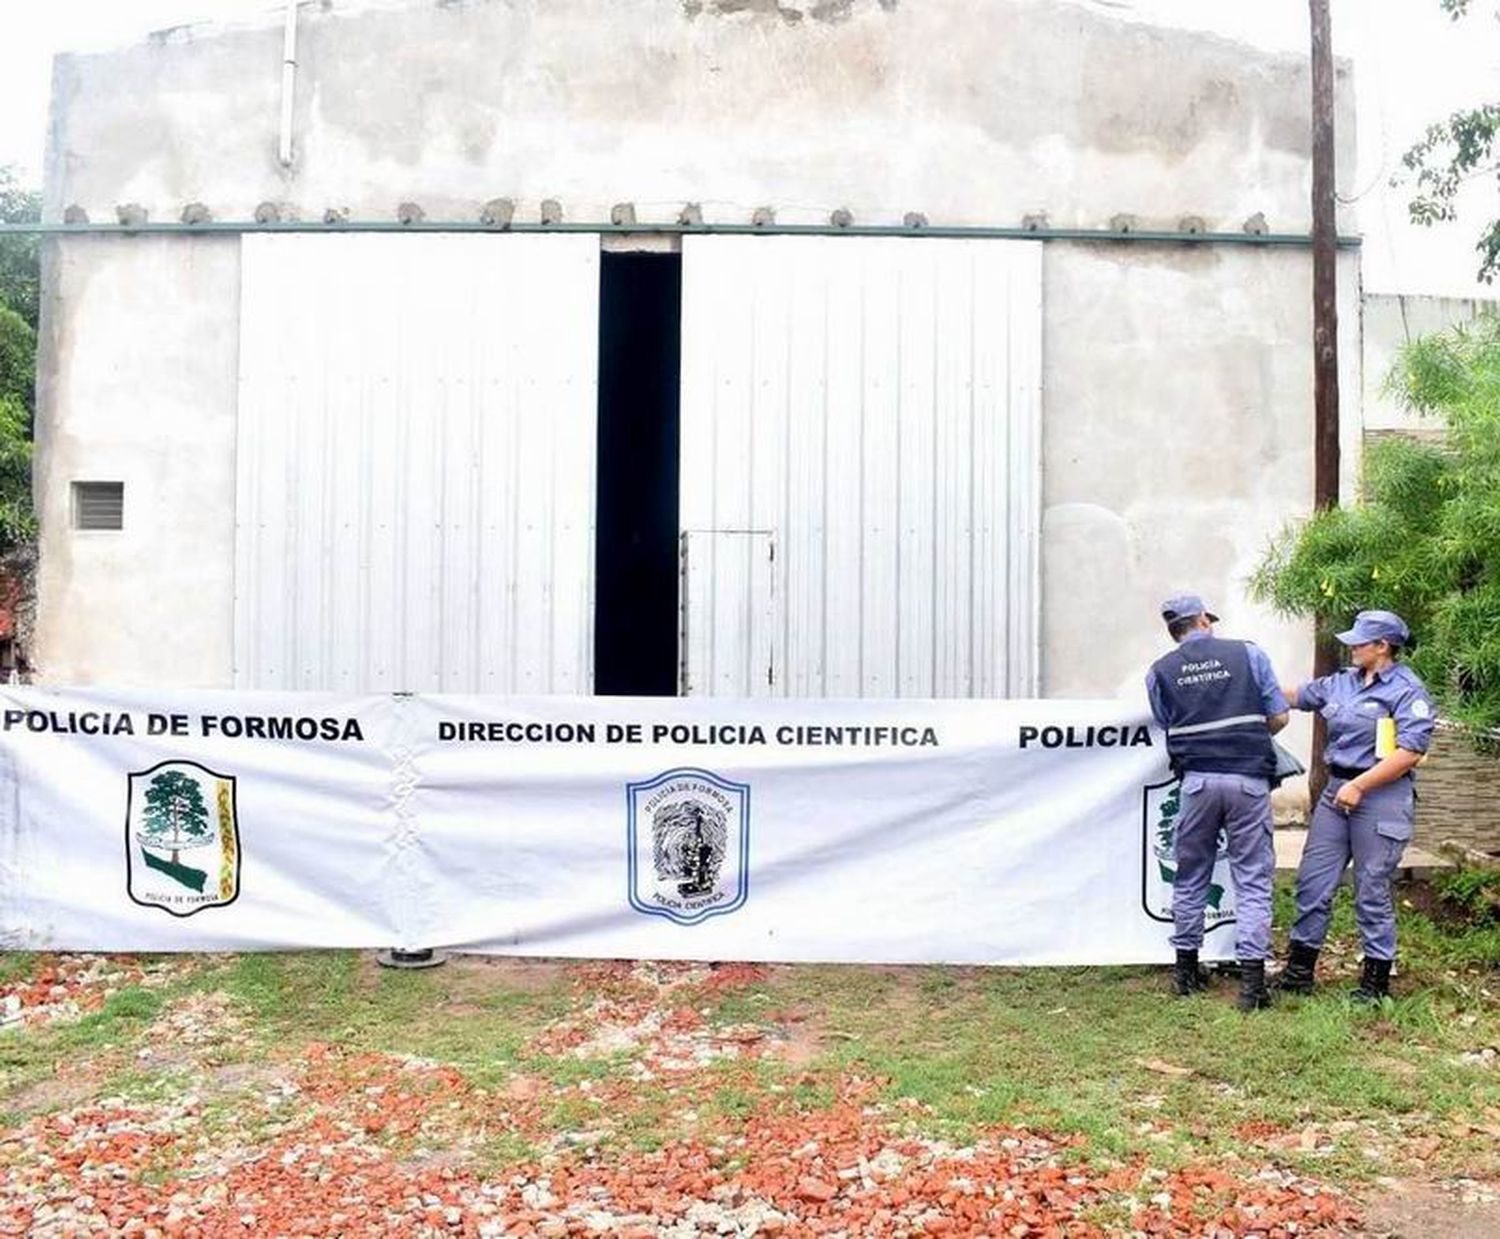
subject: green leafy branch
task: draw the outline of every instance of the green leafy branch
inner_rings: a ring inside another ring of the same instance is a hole
[[[1500,316],[1486,315],[1465,328],[1419,339],[1403,350],[1386,386],[1409,408],[1432,418],[1445,431],[1437,443],[1397,435],[1372,445],[1366,455],[1360,499],[1354,506],[1324,511],[1289,525],[1272,541],[1251,581],[1251,595],[1285,615],[1322,616],[1332,630],[1346,626],[1358,609],[1381,608],[1401,612],[1419,639],[1408,656],[1450,717],[1486,731],[1500,726]]]

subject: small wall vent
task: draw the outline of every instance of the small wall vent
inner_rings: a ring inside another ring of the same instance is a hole
[[[123,483],[102,481],[75,481],[72,487],[73,527],[79,530],[121,530],[123,526]]]

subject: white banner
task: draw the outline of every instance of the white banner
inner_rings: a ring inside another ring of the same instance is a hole
[[[18,689],[0,691],[0,948],[155,951],[327,947],[441,947],[509,954],[648,958],[1041,964],[1167,962],[1176,802],[1160,734],[1118,702],[532,698]],[[1206,958],[1232,953],[1233,894],[1222,858],[1207,914]]]

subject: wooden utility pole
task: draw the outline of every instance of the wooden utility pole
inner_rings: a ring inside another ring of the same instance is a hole
[[[1309,0],[1311,33],[1313,313],[1314,371],[1314,503],[1319,510],[1338,505],[1340,463],[1337,316],[1334,114],[1334,77],[1329,0]],[[1326,782],[1327,772],[1320,757],[1327,735],[1321,715],[1314,719],[1314,748],[1309,786],[1315,803]],[[1314,676],[1324,676],[1336,670],[1340,661],[1335,640],[1322,634],[1324,626],[1320,619],[1315,649]]]

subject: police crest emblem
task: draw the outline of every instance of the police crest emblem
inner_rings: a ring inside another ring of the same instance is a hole
[[[1144,910],[1151,919],[1165,923],[1173,922],[1172,904],[1173,886],[1176,875],[1176,830],[1181,811],[1181,779],[1174,778],[1148,785],[1143,790],[1142,829],[1142,896]],[[1222,831],[1217,842],[1214,867],[1205,910],[1205,932],[1235,921],[1234,891],[1230,877],[1227,840]]]
[[[627,784],[629,899],[635,910],[686,925],[695,925],[713,916],[727,914],[743,905],[748,895],[749,787],[700,769],[682,768],[662,773],[651,780]]]
[[[233,903],[239,893],[241,851],[237,818],[236,779],[191,761],[167,761],[128,776],[125,833],[127,892],[132,901],[182,918],[208,908]]]

